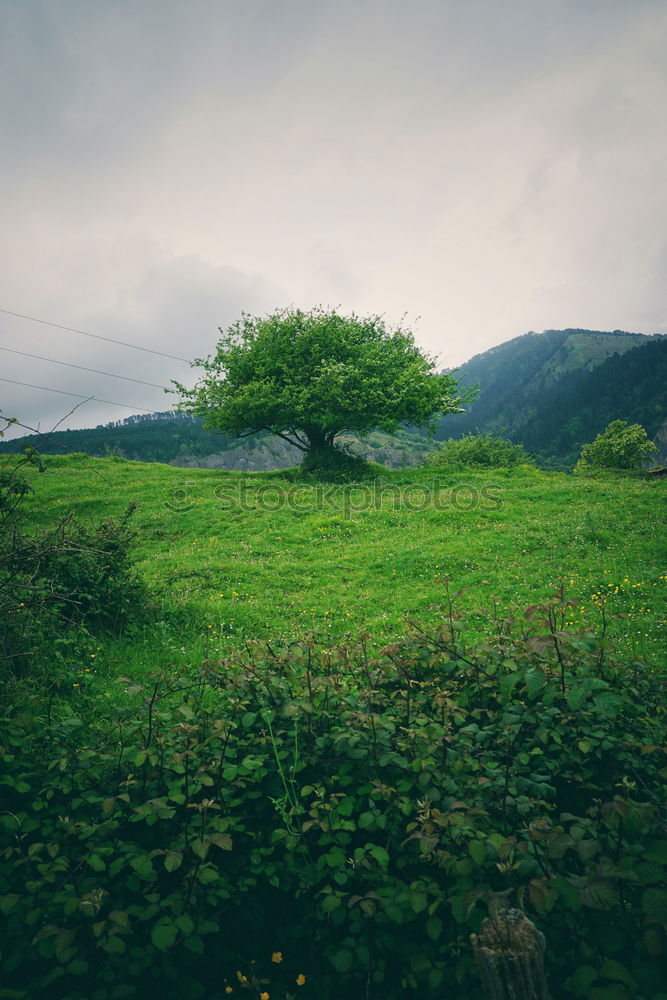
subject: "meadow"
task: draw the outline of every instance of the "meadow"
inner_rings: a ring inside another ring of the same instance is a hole
[[[657,665],[667,645],[665,483],[627,476],[576,477],[526,466],[510,470],[472,471],[468,469],[390,471],[377,466],[377,481],[348,487],[303,482],[286,473],[242,473],[192,470],[75,455],[46,459],[46,473],[32,475],[36,492],[27,502],[33,522],[41,526],[72,511],[85,520],[119,515],[131,500],[139,505],[132,522],[138,532],[137,566],[159,600],[167,618],[176,611],[189,636],[186,649],[165,638],[169,648],[160,651],[159,629],[150,632],[151,659],[139,642],[99,649],[100,666],[106,656],[116,668],[154,666],[153,656],[177,655],[191,662],[249,639],[311,637],[326,645],[365,631],[380,643],[399,635],[410,618],[426,624],[439,620],[448,595],[456,594],[456,609],[466,613],[470,638],[482,636],[498,610],[506,616],[551,596],[562,583],[568,598],[575,601],[567,625],[601,627],[603,609],[610,629],[624,653]]]

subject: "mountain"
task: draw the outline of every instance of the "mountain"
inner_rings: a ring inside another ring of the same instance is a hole
[[[497,433],[522,444],[544,465],[571,466],[576,460],[584,443],[591,441],[613,418],[642,423],[651,437],[659,435],[667,416],[667,338],[619,331],[609,332],[567,329],[525,334],[477,356],[458,369],[457,376],[464,387],[478,386],[478,395],[462,414],[449,415],[441,419],[436,435],[437,439],[454,438],[476,431]]]

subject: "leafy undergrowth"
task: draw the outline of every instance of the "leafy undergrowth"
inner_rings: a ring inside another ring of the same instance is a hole
[[[121,679],[118,693],[49,701],[27,697],[3,719],[0,908],[4,915],[1,998],[112,1000],[123,997],[214,998],[240,994],[256,998],[419,997],[481,998],[469,937],[486,914],[506,905],[523,908],[546,936],[548,977],[554,1000],[665,1000],[661,972],[667,951],[667,833],[661,804],[667,800],[660,677],[636,662],[614,663],[607,638],[565,628],[572,607],[561,596],[528,610],[521,623],[498,620],[495,635],[470,645],[453,613],[428,633],[417,629],[373,656],[371,639],[326,650],[309,643],[250,643],[235,656],[205,661],[197,674],[166,668],[148,680]]]

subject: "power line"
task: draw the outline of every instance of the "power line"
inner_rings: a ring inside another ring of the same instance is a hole
[[[116,344],[122,346],[183,362],[189,364],[189,360],[181,357],[150,349],[133,344],[59,324],[0,308],[0,313],[12,316],[40,324],[45,325]]]
[[[77,365],[72,363],[64,362],[38,355],[31,354],[13,349],[0,346],[0,350],[30,358],[37,359],[85,371],[125,380],[152,387],[163,389],[164,386],[129,377],[106,372]]]
[[[124,404],[99,398],[95,396],[87,396],[56,389],[49,387],[45,387],[18,381],[4,378],[0,378],[0,381],[13,384],[56,393],[86,400],[99,402],[127,409],[136,409],[151,413],[157,413],[161,411],[154,411],[147,408],[131,404]]]

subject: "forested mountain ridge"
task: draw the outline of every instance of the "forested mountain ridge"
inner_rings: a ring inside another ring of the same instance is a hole
[[[651,436],[656,435],[667,418],[667,338],[663,336],[568,329],[523,335],[476,356],[459,368],[457,374],[462,386],[478,386],[478,395],[462,414],[448,415],[441,420],[436,437],[443,440],[476,431],[497,433],[522,444],[544,463],[564,466],[574,464],[583,444],[591,440],[615,418],[643,424]]]

